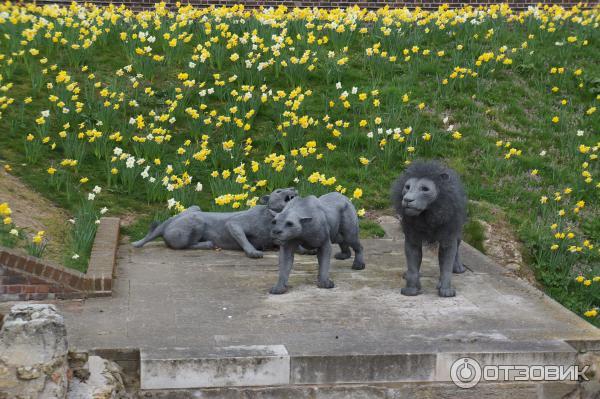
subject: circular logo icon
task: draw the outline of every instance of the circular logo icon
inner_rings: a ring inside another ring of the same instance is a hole
[[[466,357],[457,360],[453,363],[450,372],[451,379],[456,386],[466,389],[476,386],[480,381],[482,377],[482,370],[480,364],[474,359]]]

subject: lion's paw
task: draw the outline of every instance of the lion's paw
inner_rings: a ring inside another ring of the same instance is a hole
[[[365,269],[366,266],[364,262],[359,262],[355,260],[353,263],[352,268],[354,270],[361,270]]]
[[[453,273],[458,274],[464,273],[466,270],[464,264],[460,263],[454,263],[453,268]]]
[[[401,289],[401,294],[407,296],[415,296],[421,294],[421,290],[415,287],[406,287]]]
[[[450,287],[448,288],[439,288],[439,296],[442,297],[454,297],[456,294],[456,292],[454,288]]]
[[[257,250],[254,250],[246,252],[246,255],[250,258],[263,258],[264,253],[261,251]]]
[[[335,286],[334,282],[330,279],[328,279],[324,281],[319,281],[317,285],[320,288],[330,289],[335,287]]]
[[[277,286],[273,286],[269,291],[270,294],[277,295],[283,294],[287,292],[288,287],[286,286],[281,286],[275,285]]]

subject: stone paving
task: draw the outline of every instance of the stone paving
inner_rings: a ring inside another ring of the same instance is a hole
[[[242,252],[190,250],[178,251],[167,249],[162,242],[154,242],[139,250],[124,243],[119,249],[117,277],[112,297],[58,303],[66,319],[70,345],[80,348],[123,348],[220,347],[236,345],[284,345],[290,354],[312,355],[354,353],[403,353],[472,350],[489,346],[531,349],[549,342],[573,341],[587,343],[600,341],[600,331],[527,284],[491,262],[482,253],[463,245],[464,261],[469,270],[465,274],[452,277],[458,295],[453,298],[439,298],[435,286],[438,278],[437,259],[434,249],[425,250],[422,271],[423,294],[416,297],[401,296],[400,290],[404,282],[401,277],[405,268],[402,241],[396,238],[364,240],[367,266],[363,271],[351,270],[351,261],[332,260],[331,276],[337,286],[332,290],[316,288],[316,256],[297,256],[288,293],[279,296],[269,295],[268,290],[277,280],[277,252],[266,252],[264,259],[248,259]],[[398,227],[388,225],[387,229],[393,233]]]

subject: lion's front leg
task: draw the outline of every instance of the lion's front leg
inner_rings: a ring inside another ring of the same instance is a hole
[[[271,288],[270,293],[273,294],[284,294],[287,290],[287,284],[291,270],[293,265],[294,257],[294,253],[296,249],[297,245],[292,244],[288,243],[285,243],[280,246],[279,253],[279,275],[277,284]]]
[[[407,271],[405,275],[406,283],[406,287],[401,289],[401,294],[408,296],[413,296],[421,294],[420,272],[420,268],[422,260],[422,242],[410,242],[409,240],[405,240],[405,254],[407,266]]]
[[[439,290],[439,295],[442,297],[451,297],[455,296],[455,289],[451,287],[451,278],[457,250],[457,239],[450,239],[450,240],[439,243],[439,251],[438,255],[440,271]]]
[[[330,260],[332,250],[330,241],[326,239],[326,242],[322,246],[318,248],[317,256],[319,265],[318,286],[320,288],[334,288],[334,282],[329,278]]]
[[[248,257],[253,258],[263,258],[263,252],[255,248],[249,241],[245,234],[244,229],[237,223],[232,221],[228,221],[225,226],[227,230],[231,236],[242,249]]]

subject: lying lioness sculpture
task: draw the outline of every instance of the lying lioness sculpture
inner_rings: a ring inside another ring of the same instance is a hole
[[[217,248],[238,250],[242,249],[249,258],[259,258],[263,256],[262,250],[273,248],[275,245],[270,235],[271,223],[274,213],[281,212],[287,203],[298,195],[295,188],[276,189],[271,195],[263,196],[260,201],[263,205],[259,205],[247,210],[236,212],[203,212],[198,206],[192,206],[178,215],[172,217],[162,223],[153,223],[148,234],[143,239],[133,243],[133,247],[141,247],[158,237],[162,237],[166,245],[173,249],[212,249]]]
[[[279,278],[277,284],[270,290],[270,294],[282,294],[287,291],[287,283],[293,264],[295,251],[300,245],[307,249],[317,249],[317,254],[319,266],[318,287],[323,288],[334,288],[334,283],[329,277],[331,242],[340,244],[341,252],[335,256],[339,259],[346,259],[351,256],[350,247],[355,251],[355,257],[352,268],[357,270],[364,269],[363,249],[359,239],[359,228],[357,214],[355,208],[348,198],[334,191],[321,197],[309,196],[305,198],[297,197],[290,201],[281,213],[274,215],[271,234],[276,243],[280,244],[279,261]]]

